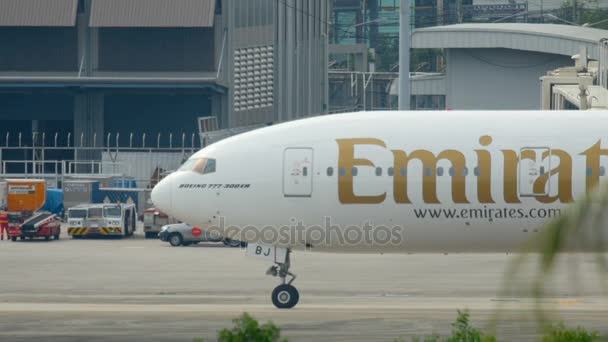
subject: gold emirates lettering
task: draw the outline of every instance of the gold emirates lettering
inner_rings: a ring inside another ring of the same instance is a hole
[[[447,160],[455,170],[463,170],[466,166],[465,154],[456,150],[448,149],[435,154],[429,150],[420,149],[409,152],[401,150],[390,150],[393,157],[393,195],[396,203],[411,204],[408,192],[407,174],[399,171],[406,168],[413,159],[421,162],[424,170],[431,170],[431,174],[422,175],[422,193],[423,201],[428,204],[440,204],[437,192],[437,176],[435,171],[440,160]],[[370,159],[354,158],[355,146],[360,145],[376,146],[387,149],[385,141],[374,138],[336,139],[339,149],[338,167],[343,170],[338,179],[338,192],[340,202],[344,204],[379,204],[386,200],[386,192],[375,195],[359,196],[354,193],[354,178],[352,172],[353,168],[360,166],[376,167]],[[553,196],[536,196],[537,200],[542,203],[568,203],[574,200],[572,187],[573,175],[573,164],[572,157],[567,151],[552,148],[549,152],[544,152],[540,159],[555,158],[559,159],[559,163],[548,172],[537,177],[533,184],[534,193],[543,193],[551,177],[557,177],[557,194]],[[521,203],[518,192],[518,167],[521,160],[526,159],[536,160],[536,152],[532,150],[523,150],[520,154],[513,150],[501,150],[503,159],[503,190],[504,202],[512,204]],[[492,158],[489,150],[475,149],[478,164],[477,175],[477,200],[485,205],[495,203],[492,193]],[[461,204],[471,203],[466,195],[466,176],[461,172],[454,172],[451,176],[451,196],[454,203]],[[579,155],[585,156],[587,169],[599,170],[601,156],[608,156],[608,150],[601,149],[601,140]],[[584,169],[586,176],[586,190],[592,190],[599,182],[599,172],[588,173]],[[490,146],[494,140],[491,136],[486,135],[479,138],[479,144],[483,147]]]

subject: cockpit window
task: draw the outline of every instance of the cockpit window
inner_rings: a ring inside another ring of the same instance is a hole
[[[216,160],[209,158],[198,158],[196,159],[191,159],[187,161],[180,167],[179,171],[193,171],[202,174],[208,174],[216,172]]]

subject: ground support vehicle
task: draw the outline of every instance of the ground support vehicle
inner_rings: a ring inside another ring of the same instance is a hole
[[[23,240],[27,239],[42,238],[49,240],[52,238],[59,240],[61,229],[61,224],[59,218],[54,214],[47,212],[37,212],[28,217],[24,217],[23,213],[9,213],[9,225],[8,234],[12,241],[15,241],[19,238]]]
[[[68,233],[72,238],[76,239],[84,237],[98,237],[102,236],[115,237],[128,237],[133,235],[136,229],[137,217],[135,206],[132,204],[82,204],[67,210]]]
[[[185,223],[177,223],[175,224],[171,224],[164,226],[158,236],[159,236],[160,240],[168,242],[174,247],[181,246],[188,246],[193,244],[197,244],[201,242],[222,242],[224,245],[232,247],[245,247],[246,243],[217,236],[214,235],[197,227],[194,227]]]
[[[158,234],[160,233],[163,226],[170,224],[178,223],[175,219],[170,217],[166,214],[159,210],[155,208],[150,208],[145,210],[143,214],[144,230],[145,238],[158,238]]]

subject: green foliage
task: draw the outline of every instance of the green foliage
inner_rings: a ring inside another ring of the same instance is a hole
[[[452,332],[451,336],[447,337],[443,340],[445,342],[496,342],[496,337],[484,334],[478,329],[472,326],[470,320],[470,314],[466,311],[458,310],[458,315],[455,322],[452,325]],[[423,338],[415,337],[411,340],[414,342],[437,342],[442,341],[439,335],[433,335]],[[399,342],[404,340],[396,340]]]
[[[446,342],[496,342],[495,336],[485,335],[475,328],[470,324],[470,314],[466,311],[462,311],[458,310],[458,315],[456,321],[452,325],[452,336],[447,339]]]
[[[231,329],[224,329],[218,332],[218,342],[275,342],[280,340],[280,328],[271,322],[265,324],[260,326],[257,320],[245,312],[242,316],[233,320],[235,326]],[[283,341],[287,341],[285,338]]]
[[[568,329],[562,323],[555,325],[551,326],[548,333],[542,338],[542,342],[591,342],[600,340],[599,334],[596,332],[590,332],[580,327],[573,329]]]

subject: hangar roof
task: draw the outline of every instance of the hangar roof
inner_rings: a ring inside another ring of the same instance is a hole
[[[0,26],[46,26],[63,27],[75,26],[76,22],[77,0],[0,0]]]
[[[216,2],[215,0],[99,0],[93,0],[91,9],[90,24],[91,27],[213,27]]]
[[[492,24],[460,24],[417,29],[412,33],[412,48],[503,48],[537,52],[571,56],[577,54],[582,46],[587,46],[590,58],[599,59],[598,42],[604,38],[608,38],[608,30],[577,26],[549,24],[490,23]]]

